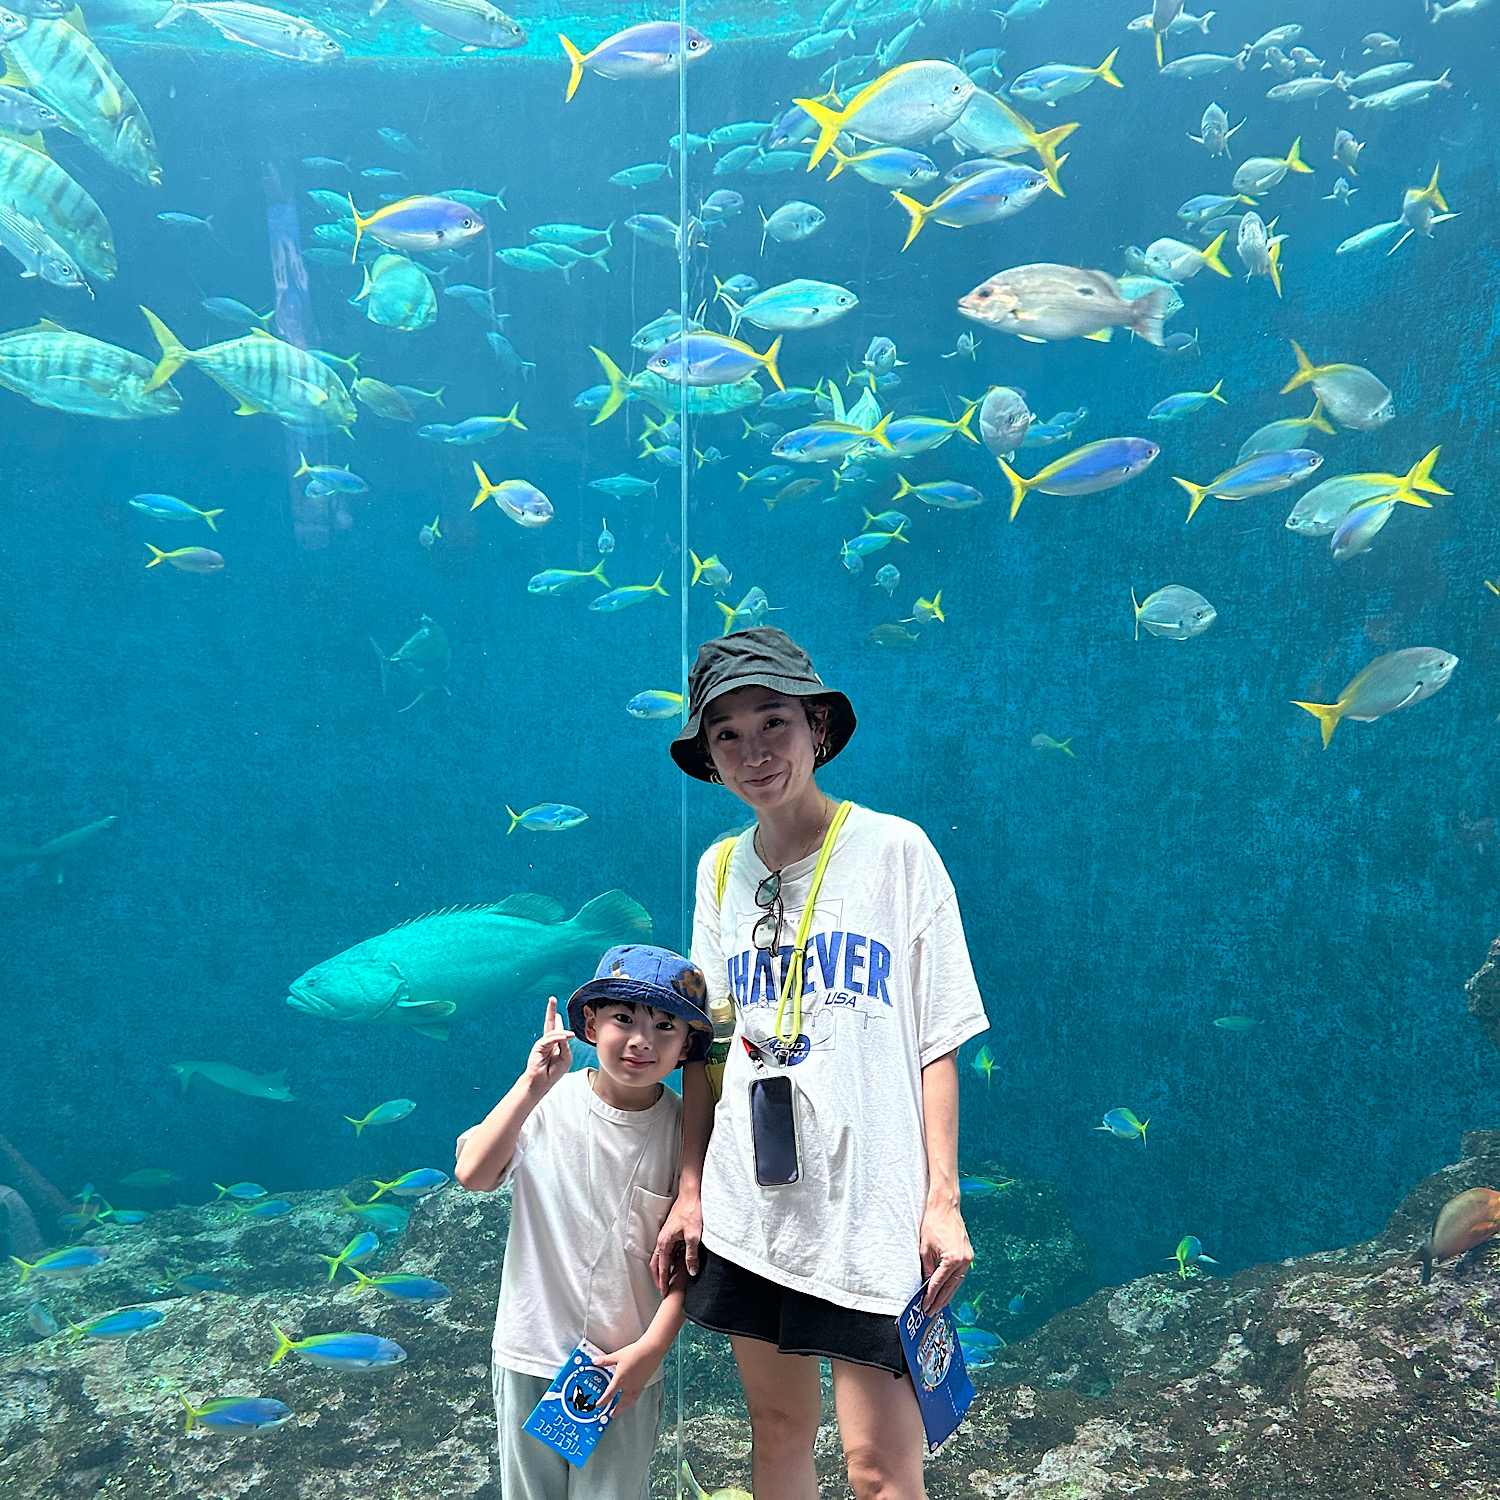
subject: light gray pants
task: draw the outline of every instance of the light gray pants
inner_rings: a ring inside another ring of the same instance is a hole
[[[649,1471],[662,1418],[665,1381],[647,1387],[634,1407],[613,1417],[583,1468],[574,1468],[564,1458],[521,1427],[551,1384],[550,1380],[494,1366],[493,1379],[499,1439],[501,1500],[646,1500]]]

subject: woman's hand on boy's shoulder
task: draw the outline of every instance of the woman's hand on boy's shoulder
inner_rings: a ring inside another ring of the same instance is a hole
[[[543,1034],[533,1046],[529,1055],[524,1075],[530,1084],[544,1093],[571,1069],[572,1057],[569,1043],[575,1034],[559,1024],[557,996],[549,996],[545,1013]]]

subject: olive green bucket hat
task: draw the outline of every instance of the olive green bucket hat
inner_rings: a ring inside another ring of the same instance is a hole
[[[830,709],[822,760],[829,760],[844,748],[856,728],[857,719],[848,697],[825,686],[806,652],[781,629],[762,625],[711,640],[703,644],[689,676],[689,718],[670,746],[673,759],[685,773],[705,782],[713,779],[713,762],[699,740],[704,709],[716,698],[743,687],[760,686],[793,698],[815,699]]]

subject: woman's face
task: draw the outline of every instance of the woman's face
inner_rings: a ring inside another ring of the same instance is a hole
[[[812,783],[816,748],[822,743],[825,730],[811,727],[802,700],[753,685],[721,695],[709,704],[702,719],[712,761],[725,787],[758,812],[794,805]]]

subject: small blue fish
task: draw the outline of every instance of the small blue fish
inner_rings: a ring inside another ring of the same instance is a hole
[[[388,145],[402,154],[409,155],[417,155],[418,149],[408,136],[393,127],[383,126],[377,128],[376,134]]]
[[[1217,1266],[1218,1262],[1204,1254],[1201,1242],[1196,1236],[1189,1235],[1182,1238],[1172,1255],[1166,1258],[1177,1262],[1182,1279],[1187,1280],[1187,1265],[1203,1263]]]
[[[662,587],[662,574],[652,585],[633,585],[616,588],[598,597],[589,604],[590,610],[598,612],[616,612],[644,602],[654,593],[666,596],[668,591]],[[678,463],[682,458],[678,452]],[[656,450],[660,452],[677,450]]]
[[[747,163],[744,169],[747,174],[756,176],[773,175],[800,169],[805,170],[810,157],[809,153],[791,150],[780,150],[771,152],[764,152],[755,159]],[[818,222],[822,223],[821,214]]]
[[[214,518],[224,513],[222,508],[207,511],[201,510],[173,496],[153,493],[144,493],[133,496],[127,503],[133,508],[159,521],[179,521],[204,520],[212,530],[218,530]]]
[[[1014,1184],[1018,1179],[997,1180],[983,1177],[962,1177],[959,1184],[961,1193],[976,1196],[986,1196]]]
[[[518,814],[507,805],[506,810],[512,820],[506,834],[512,833],[518,825],[533,831],[565,831],[578,826],[587,819],[587,814],[576,807],[564,804],[545,803],[536,805]]]
[[[275,307],[263,314],[255,312],[253,308],[236,299],[228,297],[207,297],[199,304],[212,315],[227,323],[248,328],[267,328],[275,317]]]
[[[359,175],[372,180],[382,180],[404,178],[406,174],[399,170],[376,166],[362,169]]]
[[[608,179],[611,184],[635,189],[655,181],[665,175],[670,175],[671,171],[669,164],[654,162],[641,164],[623,169],[612,174]]]
[[[385,1193],[390,1192],[403,1197],[419,1197],[424,1196],[446,1185],[450,1180],[447,1174],[437,1169],[425,1168],[411,1171],[390,1182],[375,1181],[376,1191],[368,1202],[373,1203]]]
[[[626,704],[626,711],[634,718],[642,720],[666,719],[680,717],[682,709],[682,694],[663,690],[647,690],[633,696]]]
[[[611,555],[615,551],[616,541],[605,520],[601,523],[602,528],[596,541],[597,550],[601,558]]]
[[[388,1233],[401,1233],[406,1227],[410,1218],[410,1212],[393,1204],[386,1203],[356,1204],[345,1195],[341,1195],[341,1205],[344,1212],[360,1217],[381,1231]]]
[[[589,487],[597,489],[614,496],[623,498],[657,492],[658,481],[652,480],[648,481],[626,473],[623,473],[589,482]]]
[[[69,1343],[85,1337],[103,1340],[125,1340],[164,1321],[166,1314],[157,1307],[139,1307],[104,1314],[81,1325],[70,1322]]]
[[[182,212],[166,211],[157,214],[158,221],[178,227],[194,228],[212,231],[211,216],[205,218]]]
[[[195,1407],[179,1391],[179,1397],[187,1412],[186,1432],[191,1432],[196,1424],[220,1435],[234,1435],[267,1430],[282,1426],[294,1417],[294,1411],[282,1402],[267,1398],[244,1396],[223,1397],[208,1401],[201,1407]]]
[[[977,1325],[983,1294],[974,1299],[957,1304],[953,1309],[955,1321],[962,1328],[971,1328]]]
[[[1019,446],[1024,449],[1045,447],[1067,439],[1089,416],[1088,408],[1080,408],[1073,411],[1061,411],[1045,422],[1034,421],[1029,424],[1026,435]]]
[[[515,427],[521,430],[527,430],[525,425],[517,417],[518,404],[505,416],[475,416],[453,425],[429,424],[418,428],[418,436],[455,445],[472,445],[489,441],[500,434],[507,427]]]
[[[364,1231],[354,1237],[337,1256],[318,1256],[329,1265],[328,1281],[334,1281],[339,1265],[361,1263],[368,1259],[379,1247],[378,1235],[370,1231]]]
[[[33,1273],[46,1276],[69,1276],[95,1268],[108,1259],[108,1252],[90,1246],[74,1246],[46,1254],[35,1263],[28,1263],[18,1257],[12,1256],[11,1261],[23,1269],[17,1285],[23,1285]]]
[[[1149,1118],[1142,1123],[1129,1108],[1114,1108],[1105,1113],[1102,1124],[1094,1128],[1113,1134],[1119,1138],[1128,1140],[1139,1139],[1144,1147],[1146,1139],[1146,1130],[1150,1122]]]
[[[760,146],[751,142],[732,148],[716,161],[712,175],[720,176],[731,175],[759,159],[762,154]]]
[[[300,465],[293,475],[294,480],[305,475],[310,475],[327,487],[328,491],[349,494],[367,493],[369,485],[363,478],[346,468],[323,464],[309,465],[304,454],[299,453]]]
[[[1008,1314],[1014,1317],[1023,1316],[1025,1309],[1026,1295],[1024,1291],[1011,1298],[1008,1307]]]
[[[277,1200],[273,1199],[241,1206],[236,1209],[236,1218],[252,1218],[258,1220],[268,1220],[287,1216],[292,1210],[291,1204],[285,1200]]]
[[[1034,477],[1023,479],[1002,459],[997,460],[1012,489],[1010,520],[1014,520],[1027,494],[1034,489],[1046,494],[1072,496],[1095,493],[1121,485],[1143,472],[1160,452],[1157,444],[1138,437],[1119,437],[1086,444],[1048,465]]]
[[[892,597],[901,577],[899,570],[892,564],[886,564],[878,571],[873,585],[882,588],[887,592],[888,597]]]
[[[1192,391],[1175,393],[1156,403],[1147,414],[1147,420],[1179,420],[1200,410],[1211,401],[1228,404],[1219,393],[1223,383],[1221,378],[1209,391]]]
[[[105,1202],[103,1209],[96,1215],[100,1220],[111,1219],[122,1225],[138,1225],[150,1217],[149,1211],[133,1209],[115,1209]]]
[[[407,1273],[389,1273],[370,1277],[351,1267],[360,1289],[371,1286],[398,1301],[413,1305],[427,1305],[447,1300],[452,1296],[449,1288],[436,1280]]]
[[[227,1196],[237,1201],[248,1202],[266,1196],[267,1190],[258,1183],[246,1181],[233,1184],[227,1187],[217,1183],[213,1183],[217,1190],[219,1199]]]
[[[398,1099],[385,1102],[373,1109],[363,1118],[344,1117],[355,1126],[357,1139],[364,1128],[374,1125],[384,1125],[397,1122],[409,1116],[417,1107],[416,1102],[406,1099]]]
[[[306,1362],[341,1371],[360,1371],[388,1367],[406,1360],[405,1351],[393,1341],[366,1333],[343,1332],[314,1335],[301,1340],[292,1340],[280,1328],[272,1324],[278,1339],[278,1347],[270,1362],[272,1368],[290,1352],[295,1352]]]
[[[966,1353],[969,1348],[981,1349],[1007,1348],[1005,1340],[995,1333],[975,1327],[961,1327],[958,1332],[958,1338]]]
[[[1256,454],[1232,466],[1207,484],[1199,485],[1177,476],[1173,478],[1190,496],[1189,522],[1205,498],[1212,496],[1227,501],[1238,501],[1283,489],[1299,483],[1311,475],[1323,462],[1323,456],[1312,449],[1293,448],[1286,450]]]
[[[222,1293],[230,1290],[229,1283],[221,1277],[205,1273],[193,1273],[177,1278],[176,1285],[194,1291]]]
[[[346,162],[324,156],[309,156],[301,159],[303,165],[314,170],[348,170]]]

